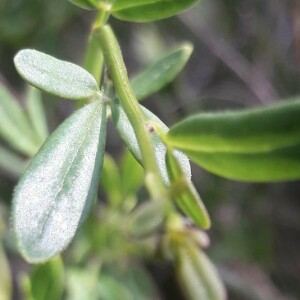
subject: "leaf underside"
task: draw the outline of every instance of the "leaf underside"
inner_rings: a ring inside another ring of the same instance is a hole
[[[70,117],[51,135],[31,162],[28,168],[15,189],[13,204],[13,224],[20,250],[24,257],[30,262],[42,262],[47,260],[63,250],[70,242],[75,234],[80,222],[84,219],[95,198],[99,180],[99,171],[102,163],[106,133],[106,110],[100,100],[79,110]]]
[[[129,149],[137,160],[143,165],[141,153],[138,144],[136,136],[134,130],[127,117],[123,109],[119,103],[116,101],[112,108],[112,116],[117,130]],[[167,151],[165,145],[161,141],[157,134],[154,131],[151,135],[151,140],[153,145],[161,176],[166,184],[169,184],[169,179],[165,161],[166,151]],[[176,151],[174,154],[180,163],[183,170],[187,178],[191,179],[191,170],[189,161],[183,153]],[[156,116],[146,108],[142,107],[144,113],[147,119],[158,124],[163,132],[167,132],[168,130],[167,126]]]

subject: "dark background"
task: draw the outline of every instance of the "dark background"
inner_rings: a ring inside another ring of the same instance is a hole
[[[169,126],[183,117],[199,111],[234,109],[265,105],[300,95],[300,1],[264,0],[207,0],[180,16],[149,24],[136,24],[110,20],[120,41],[129,74],[135,73],[169,48],[183,41],[191,41],[196,48],[186,68],[175,81],[159,93],[146,100],[144,104],[154,112]],[[242,183],[221,178],[208,173],[197,167],[193,167],[193,180],[210,212],[214,224],[210,234],[212,242],[208,252],[213,261],[219,266],[222,276],[230,291],[230,299],[300,299],[300,182],[268,184]],[[0,0],[0,80],[6,84],[21,101],[25,86],[16,72],[12,62],[14,54],[21,48],[34,48],[66,60],[81,63],[93,13],[79,9],[62,0]],[[54,129],[73,109],[73,103],[45,96],[53,101],[45,101],[50,128]],[[7,219],[12,191],[16,181],[0,170],[0,211]],[[116,157],[121,153],[122,145],[114,129],[109,129],[107,151]],[[171,274],[167,274],[165,278],[156,278],[167,295],[172,288],[167,281]],[[18,263],[11,258],[12,268],[18,268]],[[157,277],[158,272],[156,266],[152,273]]]

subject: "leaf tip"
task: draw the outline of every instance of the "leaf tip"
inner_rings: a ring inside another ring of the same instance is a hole
[[[185,53],[187,57],[190,57],[194,49],[194,45],[190,42],[184,42],[182,45],[182,49]]]

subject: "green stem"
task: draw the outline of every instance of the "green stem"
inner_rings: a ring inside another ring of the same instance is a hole
[[[92,30],[89,37],[85,56],[84,61],[84,68],[95,77],[96,81],[100,85],[103,67],[103,55],[98,40],[97,42],[97,37],[95,33],[96,30],[104,25],[107,20],[109,15],[107,11],[102,9],[102,7],[99,7],[98,13],[94,22],[92,26]],[[80,108],[86,103],[90,101],[90,99],[85,99],[80,101],[79,100],[77,107]]]
[[[165,194],[165,188],[161,178],[156,160],[154,151],[149,132],[148,131],[144,115],[136,98],[130,84],[126,68],[124,63],[119,45],[115,36],[110,26],[106,25],[104,27],[97,29],[97,34],[102,50],[104,58],[109,70],[109,73],[112,78],[114,85],[127,116],[133,127],[139,144],[146,173],[146,183],[150,192],[153,197],[158,198]]]
[[[87,50],[84,62],[85,69],[93,75],[98,83],[100,83],[101,79],[103,64],[103,56],[98,42],[96,38],[94,28],[91,33],[89,38]]]

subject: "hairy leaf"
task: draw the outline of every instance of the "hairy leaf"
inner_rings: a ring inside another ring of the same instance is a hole
[[[133,128],[120,104],[116,101],[112,108],[112,114],[113,120],[118,131],[120,135],[126,144],[129,149],[137,160],[143,165],[142,160],[141,154],[135,134]],[[152,131],[151,136],[151,140],[154,147],[156,159],[157,160],[161,176],[166,184],[169,184],[169,180],[165,162],[166,148],[156,133]],[[179,160],[183,170],[187,177],[191,179],[191,171],[189,162],[185,155],[177,151],[175,154],[176,158]],[[167,132],[168,130],[167,126],[156,116],[148,110],[146,108],[142,107],[144,113],[146,117],[150,122],[154,122],[160,127],[163,132]]]
[[[78,66],[72,63],[59,60],[51,56],[35,50],[27,49],[18,52],[14,59],[15,65],[20,75],[30,84],[40,89],[55,95],[75,100],[92,97],[95,93],[99,91],[95,78],[85,70]]]
[[[106,111],[101,101],[97,101],[79,110],[70,117],[49,137],[31,163],[15,189],[13,203],[13,224],[20,250],[24,257],[30,262],[41,262],[47,260],[63,250],[71,241],[75,234],[80,222],[84,219],[95,198],[99,180],[99,173],[103,158],[106,130]]]
[[[113,6],[113,15],[117,18],[124,20],[136,22],[149,22],[166,18],[177,14],[187,9],[199,1],[197,0],[135,0],[116,0]]]
[[[210,218],[206,209],[199,195],[190,179],[186,178],[186,177],[179,163],[173,154],[169,149],[166,155],[166,164],[168,172],[169,177],[172,185],[173,194],[180,209],[200,227],[206,229],[208,229],[211,225]]]
[[[167,135],[167,141],[173,147],[184,152],[195,162],[209,171],[228,178],[251,181],[268,181],[291,180],[300,178],[299,160],[300,156],[300,100],[296,101],[288,101],[264,108],[244,110],[239,112],[211,113],[204,113],[186,119],[171,128]]]
[[[186,43],[169,52],[151,65],[135,77],[131,79],[131,84],[137,99],[140,100],[158,91],[173,80],[184,67],[186,64],[193,50],[193,45]]]

